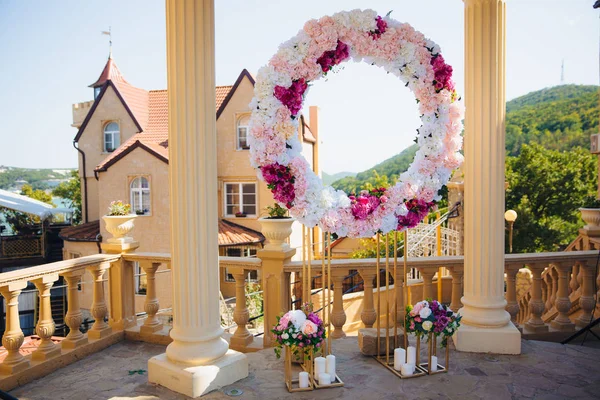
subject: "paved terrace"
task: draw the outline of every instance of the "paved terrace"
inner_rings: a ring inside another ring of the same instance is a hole
[[[231,399],[225,392],[231,388],[243,389],[242,399],[376,399],[561,399],[569,398],[586,399],[600,399],[600,349],[535,341],[523,341],[521,356],[501,356],[452,352],[450,373],[405,380],[399,379],[370,358],[359,354],[355,337],[334,341],[339,375],[345,381],[346,387],[290,394],[283,387],[283,360],[277,360],[270,349],[248,354],[250,369],[249,377],[221,390],[210,393],[202,399]],[[140,342],[122,342],[11,392],[20,399],[130,399],[143,400],[158,399],[167,400],[188,398],[163,388],[147,383],[147,372],[129,372],[147,369],[147,361],[151,356],[164,352],[166,347]]]

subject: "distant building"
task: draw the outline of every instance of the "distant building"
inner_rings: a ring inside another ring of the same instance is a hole
[[[153,252],[170,252],[170,240],[168,118],[167,90],[146,90],[132,86],[122,75],[110,56],[100,76],[92,85],[95,100],[73,104],[73,127],[79,129],[74,139],[79,152],[79,173],[82,180],[82,225],[64,230],[60,236],[65,240],[64,259],[98,253],[101,239],[110,237],[100,219],[105,213],[111,201],[120,199],[131,203],[133,211],[140,215],[135,221],[134,237],[142,244],[138,251]],[[254,255],[265,239],[261,233],[258,218],[264,214],[265,207],[273,203],[272,195],[264,182],[260,182],[249,162],[247,137],[250,114],[249,104],[253,96],[254,78],[244,69],[232,86],[216,86],[217,149],[218,155],[219,240],[220,255],[243,256]],[[314,166],[318,146],[317,107],[311,107],[312,125],[301,116],[298,134],[303,141],[305,158]],[[167,274],[158,279],[160,307],[170,307],[171,297],[170,278],[163,279]],[[222,293],[227,297],[236,294],[232,277],[223,270],[221,278]],[[85,298],[91,299],[92,286],[84,285]],[[136,309],[142,312],[144,298],[136,299]],[[139,280],[138,293],[145,293],[144,281]],[[246,217],[235,217],[238,212],[244,212]]]

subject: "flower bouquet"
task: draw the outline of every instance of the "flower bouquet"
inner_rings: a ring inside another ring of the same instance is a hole
[[[428,362],[423,364],[418,364],[430,374],[442,372],[447,372],[449,365],[449,349],[447,341],[456,331],[460,325],[461,316],[436,300],[423,300],[414,306],[408,305],[406,309],[406,317],[405,324],[406,332],[416,334],[418,343],[423,338],[427,337],[428,347]],[[438,364],[437,349],[436,339],[441,336],[441,346],[446,348],[445,357],[446,361],[444,366]]]
[[[301,310],[291,310],[282,316],[277,317],[278,323],[271,331],[275,337],[276,344],[274,348],[277,358],[281,358],[281,349],[285,346],[289,347],[293,354],[298,354],[299,350],[309,349],[313,350],[321,347],[323,342],[326,338],[326,332],[323,322],[316,313],[312,312],[312,306],[306,303]]]

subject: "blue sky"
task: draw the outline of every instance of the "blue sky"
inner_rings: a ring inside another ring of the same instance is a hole
[[[92,89],[86,87],[96,80],[106,61],[109,40],[99,32],[112,26],[114,58],[125,77],[133,85],[147,89],[166,89],[165,5],[163,0],[43,1],[0,0],[0,75],[3,79],[0,95],[0,165],[37,168],[77,166],[77,154],[71,145],[76,132],[72,126],[71,103],[93,99]],[[393,9],[392,18],[409,23],[439,44],[446,59],[454,68],[458,91],[463,92],[463,2],[459,0],[361,0],[306,0],[300,3],[276,0],[216,0],[216,78],[219,85],[232,84],[244,67],[254,74],[276,51],[279,44],[297,33],[306,20],[334,13],[344,9],[373,8],[383,15]],[[305,105],[319,105],[321,110],[322,169],[330,173],[348,170],[358,172],[396,154],[411,144],[419,124],[415,102],[411,93],[395,78],[376,68],[363,64],[346,63],[342,71],[316,83],[308,93]],[[507,99],[560,83],[561,60],[565,59],[565,83],[598,84],[599,32],[599,11],[592,9],[593,0],[507,0]]]

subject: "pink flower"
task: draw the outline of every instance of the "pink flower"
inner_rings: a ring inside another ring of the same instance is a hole
[[[317,332],[318,328],[316,324],[309,320],[306,320],[301,328],[302,333],[305,335],[313,335]]]

